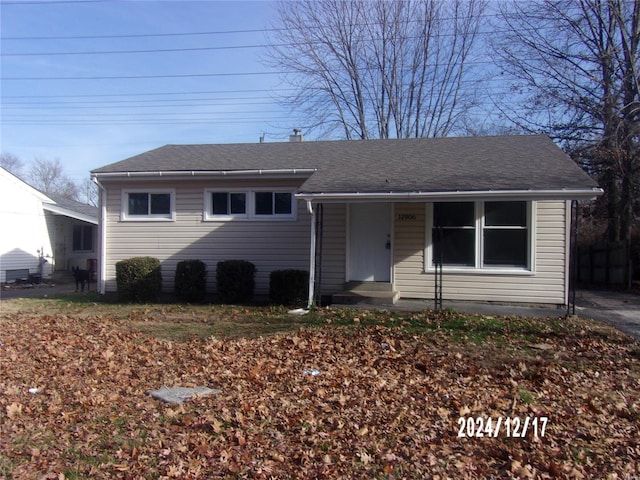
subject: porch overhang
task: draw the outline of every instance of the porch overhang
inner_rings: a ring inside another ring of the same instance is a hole
[[[603,189],[596,187],[587,189],[532,190],[492,190],[470,191],[440,191],[436,192],[428,191],[398,192],[300,192],[294,196],[309,203],[341,203],[364,202],[421,202],[444,201],[501,200],[505,201],[514,200],[591,200],[603,194]]]
[[[73,219],[82,221],[96,225],[98,224],[98,219],[95,217],[71,210],[72,209],[65,208],[55,204],[47,203],[43,203],[43,209],[50,212],[55,215],[65,216]]]

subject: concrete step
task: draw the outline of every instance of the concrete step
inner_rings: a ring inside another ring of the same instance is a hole
[[[368,292],[393,292],[393,285],[389,282],[383,282],[361,281],[351,281],[346,283],[345,288],[346,291],[350,291],[359,292],[363,291]]]
[[[359,290],[355,291],[351,290],[338,293],[332,296],[332,304],[351,305],[365,304],[376,305],[391,305],[396,303],[401,293],[394,291]]]

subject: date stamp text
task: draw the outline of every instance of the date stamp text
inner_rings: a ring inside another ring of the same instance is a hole
[[[544,437],[548,421],[548,417],[542,416],[536,416],[532,417],[498,417],[494,419],[490,417],[459,417],[457,422],[458,426],[458,438],[477,438],[486,437],[495,438],[501,436],[509,438],[525,438],[529,433],[535,438]]]

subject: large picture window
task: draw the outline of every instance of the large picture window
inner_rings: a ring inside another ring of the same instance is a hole
[[[523,201],[489,201],[485,202],[439,202],[433,204],[429,237],[431,242],[427,249],[428,269],[437,263],[449,268],[498,270],[505,269],[531,270],[532,231],[531,226],[531,203]]]
[[[174,216],[174,212],[173,201],[174,195],[173,191],[125,191],[123,194],[123,206],[121,214],[123,220],[172,220]]]

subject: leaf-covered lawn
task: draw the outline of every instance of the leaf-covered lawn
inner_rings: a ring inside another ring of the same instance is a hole
[[[302,317],[288,317],[283,310],[207,307],[212,324],[230,318],[256,332],[262,323],[278,325],[283,334],[212,337],[203,310],[138,308],[119,316],[97,306],[81,312],[38,314],[25,308],[5,311],[0,316],[0,478],[370,478],[389,479],[412,478],[637,478],[640,474],[640,348],[637,342],[607,327],[579,320],[462,316],[451,312],[395,313],[322,309],[303,320],[310,326],[298,330]],[[192,399],[180,406],[163,404],[145,393],[163,386],[207,386],[223,390],[220,394]],[[530,422],[524,439],[506,430],[507,418]],[[183,335],[185,324],[199,336]],[[287,320],[295,324],[295,331],[287,331]],[[463,416],[465,437],[459,436]],[[542,437],[542,418],[548,419]],[[181,334],[171,335],[172,324]]]

